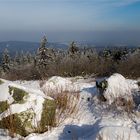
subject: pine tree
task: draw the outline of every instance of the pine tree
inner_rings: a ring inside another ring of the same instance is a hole
[[[48,58],[46,45],[47,43],[47,39],[45,35],[41,41],[41,44],[37,52],[37,65],[40,69],[40,66],[42,68],[46,68],[47,64],[47,58]]]
[[[79,51],[78,47],[77,47],[75,42],[73,41],[70,46],[68,51],[71,55],[75,54]]]
[[[107,59],[108,58],[110,58],[112,54],[111,55],[111,50],[109,49],[104,49],[103,52],[103,57]]]
[[[21,64],[21,65],[25,65],[27,62],[27,58],[24,52],[22,51],[21,50],[20,59],[21,60],[19,60]]]
[[[27,62],[28,64],[32,62],[32,56],[30,52],[26,52],[26,56]]]
[[[14,65],[17,66],[18,65],[19,66],[21,64],[20,57],[19,53],[17,51],[14,58]]]
[[[3,53],[2,62],[2,67],[4,72],[6,72],[10,70],[10,56],[7,48],[6,48]]]

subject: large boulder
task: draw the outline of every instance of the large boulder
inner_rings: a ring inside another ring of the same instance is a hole
[[[57,93],[64,91],[68,91],[72,89],[72,82],[69,80],[68,79],[56,76],[55,76],[51,78],[43,84],[42,89],[46,94],[50,94],[54,92],[58,92]]]
[[[107,78],[96,83],[97,88],[99,92],[99,96],[100,95],[105,99],[111,104],[113,102],[118,98],[129,100],[133,99],[132,98],[132,96],[134,88],[138,88],[138,87],[135,81],[131,81],[131,82],[127,79],[126,79],[120,74],[116,73],[114,74],[108,78]]]
[[[79,91],[84,88],[85,84],[84,82],[84,84],[80,83],[80,85],[78,80],[84,79],[82,78],[84,77],[80,77],[76,76],[78,77],[69,78],[65,78],[57,76],[54,76],[52,77],[43,83],[42,88],[42,89],[46,95],[51,95],[55,93],[61,93],[66,91],[67,92],[75,92]]]
[[[52,127],[56,125],[55,122],[55,112],[56,108],[55,101],[51,98],[43,96],[37,93],[35,93],[33,89],[29,89],[23,86],[14,83],[9,81],[3,80],[3,81],[0,85],[0,129],[8,129],[10,135],[13,134],[18,134],[24,137],[30,134],[31,133],[36,133],[34,132],[40,133],[44,132],[48,130],[48,127]],[[4,96],[4,97],[1,96],[5,95]]]

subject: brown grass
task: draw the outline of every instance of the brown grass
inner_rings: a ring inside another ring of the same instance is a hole
[[[56,104],[56,117],[55,115],[56,120],[56,124],[57,126],[69,117],[71,117],[72,114],[73,116],[73,114],[78,112],[78,105],[77,105],[79,98],[80,94],[79,96],[79,91],[72,91],[74,92],[60,90],[60,92],[55,91],[55,94],[54,91],[52,91],[49,93],[46,94],[53,98]]]

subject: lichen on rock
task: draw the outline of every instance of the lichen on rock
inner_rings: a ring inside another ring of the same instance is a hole
[[[1,113],[8,109],[9,107],[8,101],[0,101],[0,113]]]
[[[20,113],[18,113],[12,114],[6,117],[1,120],[0,121],[0,128],[4,129],[8,129],[9,131],[13,131],[13,133],[15,133],[25,137],[26,136],[29,134],[34,132],[35,130],[34,126],[32,124],[33,119],[35,115],[34,111],[31,109],[24,111]]]
[[[35,112],[31,109],[29,109],[25,111],[18,114],[17,114],[21,121],[25,129],[28,133],[31,132],[35,131],[34,130],[34,126],[32,124],[33,119],[35,115]]]
[[[26,98],[28,95],[29,94],[25,91],[16,87],[10,86],[9,85],[9,90],[10,96],[11,94],[14,100],[14,103],[19,103],[20,104],[24,103]]]
[[[55,127],[53,126],[57,125],[55,123],[55,117],[56,105],[54,100],[50,100],[46,99],[43,104],[43,106],[41,118],[40,124],[41,132],[44,132],[48,130],[47,126]]]
[[[0,79],[0,85],[4,83],[5,82]]]
[[[25,129],[24,125],[23,124],[17,113],[15,114],[13,114],[6,117],[1,120],[0,121],[0,128],[3,129],[8,129],[9,133],[14,134],[15,133],[25,137],[26,136],[29,134]]]

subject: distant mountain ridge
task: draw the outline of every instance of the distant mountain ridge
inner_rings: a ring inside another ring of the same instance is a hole
[[[38,49],[40,45],[40,43],[36,42],[20,41],[3,41],[5,42],[0,42],[0,53],[2,53],[6,47],[8,49],[10,53],[14,53],[18,51],[19,52],[23,51],[26,52],[28,51],[32,53],[37,51],[37,47]],[[50,43],[50,42],[45,46],[51,48],[55,48],[58,49],[56,48],[65,49],[69,46],[68,45],[60,43]]]
[[[36,52],[39,47],[40,47],[40,43],[38,42],[21,41],[2,41],[4,42],[0,42],[0,56],[6,47],[9,50],[10,54],[15,54],[17,52],[21,52],[21,51],[25,52],[30,51],[28,52],[32,53]],[[93,47],[98,51],[100,51],[104,49],[105,48],[106,48],[105,46],[97,45],[92,44],[94,43],[84,42],[80,42],[82,43],[77,43],[77,46],[82,48],[84,47],[89,48],[93,48]],[[46,46],[46,47],[50,48],[61,49],[67,49],[69,47],[69,43],[58,43],[48,42]],[[123,45],[112,45],[106,47],[111,49],[114,47],[126,47]],[[128,48],[133,48],[133,47],[135,48],[136,46],[125,46]]]

